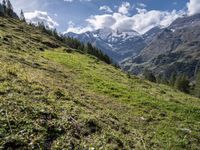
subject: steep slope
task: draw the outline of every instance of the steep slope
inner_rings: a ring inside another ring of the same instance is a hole
[[[135,31],[131,30],[125,31],[116,31],[106,28],[102,29],[100,29],[92,32],[88,32],[80,34],[70,33],[65,34],[65,36],[67,36],[75,38],[85,43],[89,42],[91,43],[100,49],[106,54],[110,56],[114,61],[119,63],[119,62],[128,57],[135,56],[144,48],[146,44],[143,38],[140,34]]]
[[[147,45],[152,42],[157,35],[163,30],[161,27],[157,26],[158,27],[155,27],[151,29],[142,35],[145,40],[145,41]]]
[[[159,85],[144,81],[136,77],[127,75],[111,66],[106,64],[91,56],[82,54],[76,51],[70,51],[54,38],[43,33],[39,30],[19,21],[11,19],[0,18],[0,115],[0,149],[95,149],[199,149],[200,145],[200,128],[199,124],[200,120],[200,100],[181,93],[173,89],[163,85]]]
[[[137,57],[133,57],[123,62],[122,65],[125,70],[128,70],[133,73],[137,74],[141,73],[144,68],[147,68],[151,70],[157,75],[161,74],[169,78],[172,73],[181,74],[185,74],[192,78],[196,73],[199,69],[200,53],[199,47],[200,43],[199,44],[200,38],[200,14],[192,16],[180,18],[174,21],[169,27],[165,29],[160,33],[157,36],[149,45],[145,47]]]

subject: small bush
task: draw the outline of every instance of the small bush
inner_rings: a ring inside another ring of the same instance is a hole
[[[156,78],[152,72],[148,70],[145,70],[143,74],[144,78],[152,82],[156,82]]]
[[[177,77],[175,84],[175,87],[179,90],[186,93],[189,93],[190,89],[189,83],[190,83],[188,79],[185,75],[184,75]]]

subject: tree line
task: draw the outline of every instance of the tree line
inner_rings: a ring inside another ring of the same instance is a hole
[[[194,82],[192,82],[190,81],[188,76],[183,74],[178,74],[172,73],[169,79],[167,79],[163,76],[160,76],[162,75],[156,77],[153,73],[153,72],[147,69],[145,69],[143,73],[143,77],[148,80],[152,82],[164,84],[166,84],[177,89],[182,92],[192,95],[193,95],[200,98],[200,71],[195,75],[195,79]]]
[[[62,34],[59,34],[56,29],[51,29],[46,26],[45,25],[43,22],[41,22],[35,27],[37,27],[45,33],[51,36],[53,36],[58,40],[64,43],[71,48],[74,49],[78,50],[84,53],[92,55],[96,57],[102,61],[106,62],[108,64],[112,64],[112,61],[110,57],[102,52],[102,51],[94,46],[90,43],[89,42],[85,44],[86,43],[81,42],[77,39],[71,37],[67,37]],[[32,24],[30,25],[34,26],[36,25]],[[22,18],[24,17],[19,17]]]
[[[102,51],[94,46],[90,43],[89,42],[86,44],[83,43],[76,39],[70,37],[66,37],[68,38],[65,38],[65,42],[66,42],[68,46],[74,49],[77,49],[85,53],[89,53],[88,54],[98,57],[101,60],[107,63],[107,64],[111,64],[112,62],[112,61],[106,54],[102,53]]]
[[[14,18],[19,19],[17,15],[13,10],[13,7],[10,1],[11,0],[3,0],[1,4],[0,2],[0,16],[9,17],[10,17]]]
[[[83,43],[76,39],[70,37],[66,37],[63,35],[58,33],[56,29],[51,29],[47,26],[45,26],[44,22],[39,22],[37,25],[29,23],[29,25],[33,26],[41,30],[42,32],[54,37],[58,40],[62,42],[71,48],[76,49],[88,54],[92,55],[105,62],[108,64],[112,64],[112,60],[110,59],[108,55],[104,54],[101,50],[97,48],[90,43]],[[13,7],[10,1],[11,0],[3,0],[1,5],[1,2],[0,5],[0,16],[7,17],[9,17],[21,20],[21,21],[26,22],[23,10],[21,10],[20,15],[20,17],[19,18],[15,12],[14,13]]]

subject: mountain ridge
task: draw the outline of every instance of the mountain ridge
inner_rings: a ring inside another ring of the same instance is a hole
[[[162,74],[160,75],[165,76],[168,80],[172,73],[179,74],[186,74],[189,78],[193,79],[199,67],[198,66],[200,60],[199,55],[200,54],[199,47],[199,40],[200,36],[199,32],[200,24],[200,14],[196,15],[180,18],[179,18],[172,23],[169,27],[162,30],[149,45],[142,50],[138,56],[130,58],[129,60],[122,62],[122,67],[123,65],[125,70],[138,74],[142,73],[145,68],[153,71],[157,75]],[[179,67],[182,65],[183,67]]]

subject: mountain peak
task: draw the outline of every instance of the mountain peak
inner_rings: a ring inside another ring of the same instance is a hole
[[[137,36],[142,36],[139,33],[133,30],[125,30],[115,29],[107,28],[104,28],[96,30],[90,33],[94,34],[97,37],[99,37],[105,40],[109,38],[129,38]]]

